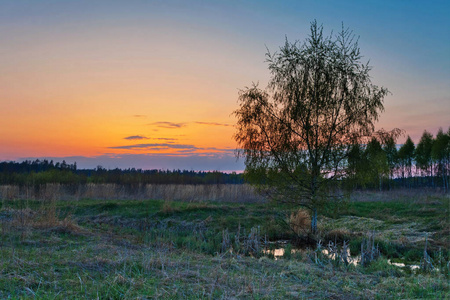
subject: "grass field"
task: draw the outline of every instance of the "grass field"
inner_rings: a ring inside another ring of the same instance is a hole
[[[319,218],[319,235],[313,238],[325,243],[332,241],[339,245],[347,241],[353,256],[359,255],[361,242],[373,233],[382,256],[365,267],[343,264],[319,254],[314,249],[314,243],[305,244],[306,238],[297,236],[289,225],[292,209],[268,203],[190,202],[155,200],[105,200],[87,199],[75,201],[45,200],[2,200],[0,214],[0,298],[73,299],[77,298],[98,299],[200,298],[313,299],[444,299],[449,297],[449,195],[407,192],[403,193],[357,193],[348,204],[338,211],[324,210]],[[435,269],[428,271],[393,266],[387,261],[421,265],[427,239],[427,253],[431,256]],[[283,257],[276,260],[264,250],[278,248],[280,239],[287,249],[302,247],[302,251],[292,252],[286,251]]]

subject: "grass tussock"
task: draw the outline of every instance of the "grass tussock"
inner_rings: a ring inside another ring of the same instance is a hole
[[[311,227],[311,219],[310,215],[307,210],[303,209],[298,209],[300,210],[295,211],[290,214],[289,223],[290,226],[293,231],[299,236],[306,235]]]
[[[175,206],[174,208],[173,202],[169,201],[164,201],[163,208],[162,206],[161,212],[164,214],[172,214],[178,211],[178,210]]]
[[[73,219],[69,213],[64,216],[61,216],[61,214],[56,207],[56,202],[54,201],[46,202],[40,202],[34,209],[28,208],[30,207],[17,209],[11,208],[3,208],[0,212],[0,218],[2,222],[2,230],[3,234],[7,235],[11,233],[16,233],[20,232],[22,236],[30,235],[34,230],[74,234],[81,234],[86,233]]]

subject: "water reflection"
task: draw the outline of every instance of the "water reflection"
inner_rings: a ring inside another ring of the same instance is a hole
[[[269,250],[264,250],[265,255],[266,254],[273,255],[275,260],[277,260],[285,255],[285,248],[275,248],[277,249]],[[401,268],[408,267],[412,270],[415,270],[420,269],[420,265],[406,265],[403,263],[392,262],[389,258],[387,262],[391,265]],[[348,248],[347,250],[347,257],[348,263],[353,265],[356,266],[360,263],[361,259],[360,255],[352,257],[350,254],[350,250]],[[329,252],[327,249],[323,249],[321,252],[330,259],[336,259],[337,255],[334,253],[329,254]],[[293,249],[292,248],[291,253],[292,254],[302,251],[302,250],[298,249]],[[303,250],[305,252],[306,254],[306,250]]]
[[[350,249],[347,249],[346,254],[346,259],[348,263],[353,265],[356,266],[361,260],[361,256],[352,257],[350,254]],[[322,252],[322,253],[330,259],[331,259],[335,260],[336,258],[340,259],[339,255],[336,253],[331,253],[331,255],[327,249],[323,249]]]
[[[420,266],[418,265],[406,265],[403,263],[399,263],[393,262],[392,263],[390,259],[388,259],[388,263],[394,266],[400,267],[401,268],[408,267],[412,270],[420,269]]]
[[[284,256],[285,252],[285,248],[277,248],[275,249],[269,250],[265,250],[263,251],[264,253],[269,255],[273,255],[274,259],[277,260],[282,257]],[[291,254],[297,253],[301,251],[300,249],[291,249]],[[306,252],[305,250],[302,251]]]

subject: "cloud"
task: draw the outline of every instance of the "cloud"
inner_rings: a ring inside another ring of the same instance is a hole
[[[190,123],[185,123],[187,122],[180,123],[162,121],[160,122],[154,122],[147,125],[150,125],[155,126],[160,128],[164,128],[173,129],[188,126],[186,125]],[[234,126],[231,124],[213,122],[210,122],[197,121],[193,122],[189,122],[194,124],[212,126],[222,126],[229,127]]]
[[[129,140],[135,140],[148,139],[147,137],[138,135],[134,135],[136,136],[129,136],[124,138],[124,139]]]
[[[136,114],[138,115],[133,115],[133,117],[140,118],[144,118],[147,116],[145,115],[140,115]]]
[[[122,139],[131,140],[139,140],[146,139],[161,140],[171,142],[178,140],[174,138],[151,138],[144,136],[138,135],[134,135],[136,136],[129,136]]]
[[[186,153],[190,153],[194,154],[196,150],[197,149],[182,149],[178,151],[177,152],[177,153],[186,154]]]
[[[236,150],[228,147],[229,148],[220,148],[212,147],[208,147],[206,148],[202,148],[205,150],[214,150],[222,152],[230,152],[230,153],[235,151]]]
[[[193,150],[200,149],[192,145],[177,144],[165,143],[149,143],[147,144],[141,144],[129,145],[121,146],[107,147],[110,149],[125,149],[132,150],[141,149],[152,150],[171,149],[188,149]]]
[[[152,139],[159,140],[171,141],[175,141],[178,139],[172,138],[154,138]]]
[[[166,122],[154,122],[149,124],[149,125],[153,125],[162,128],[166,128],[171,129],[180,128],[186,126],[186,123],[182,123]]]
[[[193,145],[185,144],[176,144],[172,142],[166,143],[149,143],[129,145],[117,146],[108,147],[108,149],[132,150],[155,151],[167,150],[171,149],[175,151],[172,153],[162,153],[165,155],[173,156],[189,153],[201,155],[234,155],[236,149],[227,148],[205,147],[206,148],[198,147]],[[159,153],[153,153],[156,155]]]
[[[215,126],[232,126],[234,125],[224,123],[210,122],[202,122],[198,121],[194,123],[197,124],[204,125]]]

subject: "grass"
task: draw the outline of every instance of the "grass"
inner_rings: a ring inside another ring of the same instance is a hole
[[[375,231],[378,240],[385,250],[385,256],[390,254],[394,258],[403,257],[406,263],[417,262],[422,256],[418,254],[423,251],[426,237],[428,237],[428,246],[431,253],[436,253],[440,250],[445,252],[446,259],[449,259],[450,239],[450,196],[446,195],[424,195],[405,197],[391,201],[353,201],[344,210],[339,218],[326,217],[322,219],[324,231],[339,230],[349,231],[355,236],[371,231]]]
[[[324,240],[349,240],[352,254],[360,247],[360,241],[373,229],[383,257],[366,267],[338,265],[326,259],[319,264],[315,263],[313,250],[286,254],[281,259],[275,260],[261,251],[255,251],[256,243],[284,239],[294,241],[295,234],[287,225],[293,219],[303,222],[306,214],[263,203],[193,202],[154,200],[85,200],[71,201],[41,200],[3,200],[0,212],[0,298],[77,299],[151,299],[155,298],[176,299],[246,298],[267,299],[379,299],[449,298],[448,271],[444,268],[449,259],[448,231],[449,199],[443,195],[429,198],[397,199],[393,201],[351,201],[339,216],[323,215],[319,217],[320,238]],[[429,251],[436,265],[440,254],[441,272],[413,272],[389,264],[388,259],[411,263],[417,262],[423,255],[423,239],[428,233]],[[289,242],[285,248],[294,248]],[[275,244],[265,245],[274,248]]]
[[[253,187],[247,184],[200,184],[196,185],[188,184],[141,184],[137,185],[115,184],[72,184],[66,185],[62,184],[48,183],[49,184],[20,186],[10,185],[0,185],[0,199],[45,200],[53,199],[64,200],[77,200],[89,198],[99,200],[135,200],[158,199],[188,201],[206,201],[237,202],[241,203],[246,202],[261,202],[265,199],[256,193]]]

